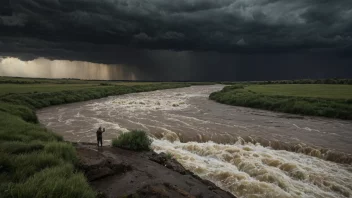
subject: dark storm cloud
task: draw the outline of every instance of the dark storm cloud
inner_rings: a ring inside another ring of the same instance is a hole
[[[51,59],[78,60],[110,64],[121,64],[138,68],[153,80],[248,80],[283,79],[287,78],[351,76],[352,36],[352,0],[206,0],[179,0],[175,1],[159,0],[3,0],[0,9],[0,55],[19,57],[23,60],[31,60],[41,56]]]
[[[351,45],[352,25],[352,4],[350,0],[337,0],[333,1],[321,0],[221,0],[180,0],[176,1],[154,0],[49,0],[17,0],[9,2],[9,6],[2,7],[0,13],[5,13],[0,18],[1,35],[8,36],[38,38],[46,40],[61,42],[87,42],[97,44],[117,44],[156,49],[193,50],[208,50],[232,52],[255,52],[321,48],[333,48]]]

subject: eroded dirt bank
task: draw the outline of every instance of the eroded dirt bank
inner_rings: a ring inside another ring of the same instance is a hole
[[[82,143],[76,145],[80,163],[80,167],[85,173],[90,183],[99,192],[99,197],[170,197],[174,198],[181,197],[195,198],[197,197],[212,198],[219,197],[228,198],[235,197],[231,194],[222,190],[214,184],[206,180],[200,178],[187,170],[175,160],[169,157],[165,153],[158,154],[153,151],[140,153],[117,148],[107,147],[98,148],[97,145]]]

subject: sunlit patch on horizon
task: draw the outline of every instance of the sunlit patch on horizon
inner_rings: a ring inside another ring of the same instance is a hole
[[[55,60],[51,60],[44,58],[39,58],[32,60],[28,61],[24,61],[14,57],[0,57],[0,76],[32,77],[47,78],[71,78],[93,80],[139,80],[138,76],[140,72],[135,68],[130,66],[120,65],[111,65],[95,63],[83,61]]]

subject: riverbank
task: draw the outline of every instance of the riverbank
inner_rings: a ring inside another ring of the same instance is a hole
[[[152,151],[146,152],[137,152],[111,147],[104,147],[98,148],[95,144],[79,143],[75,145],[79,160],[79,167],[85,174],[92,187],[99,193],[99,197],[186,197],[190,198],[194,197],[211,197],[234,198],[232,194],[222,190],[211,182],[202,179],[195,175],[191,172],[186,170],[183,166],[171,157],[163,153],[159,154]]]
[[[95,197],[96,195],[87,182],[83,174],[76,169],[77,161],[77,156],[76,151],[70,143],[63,142],[63,138],[59,135],[55,134],[39,125],[35,110],[45,107],[94,99],[110,96],[138,92],[150,91],[191,86],[193,84],[185,83],[163,83],[151,84],[149,83],[145,85],[135,85],[129,86],[123,85],[99,84],[89,88],[71,89],[69,83],[64,90],[54,91],[56,85],[46,86],[44,90],[42,88],[38,91],[33,89],[27,91],[25,86],[20,93],[12,93],[10,89],[0,95],[0,140],[0,190],[3,197]]]
[[[351,95],[352,85],[321,85],[319,86],[330,86],[331,91],[328,93],[319,93],[318,89],[319,85],[309,86],[305,85],[293,85],[294,87],[286,85],[275,86],[276,90],[268,85],[264,85],[255,89],[251,89],[252,85],[248,85],[248,87],[241,85],[235,85],[231,86],[228,86],[220,91],[214,92],[209,96],[210,99],[220,103],[236,106],[248,107],[274,111],[295,114],[326,117],[352,120],[352,98],[339,98],[337,97],[346,94]],[[303,93],[291,93],[304,90],[309,97],[297,95]],[[328,98],[324,97],[324,94],[330,96],[335,95],[335,98]],[[338,90],[349,90],[349,93],[343,92]],[[320,92],[325,92],[324,87]],[[267,87],[273,90],[265,90]],[[285,96],[285,91],[288,92]],[[332,92],[336,92],[334,95]]]

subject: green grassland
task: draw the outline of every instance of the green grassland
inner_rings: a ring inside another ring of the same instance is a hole
[[[100,98],[112,95],[118,95],[139,92],[173,88],[186,87],[193,84],[187,83],[131,83],[91,82],[79,81],[79,83],[57,83],[59,80],[51,84],[47,82],[34,83],[0,84],[0,178],[0,197],[65,197],[69,198],[74,197],[95,197],[96,193],[91,188],[87,182],[85,177],[76,167],[77,161],[76,152],[73,146],[69,143],[63,142],[63,138],[40,126],[34,110],[49,106]]]
[[[112,81],[94,80],[90,80],[70,79],[55,79],[35,78],[31,78],[11,77],[6,77],[0,76],[0,84],[22,84],[20,85],[27,84],[34,84],[38,85],[43,84],[49,84],[53,85],[58,84],[69,84],[71,85],[76,84],[85,85],[87,86],[92,85],[92,86],[101,84],[118,85],[137,85],[144,84],[142,85],[154,83],[152,84],[161,83],[163,82],[148,82],[128,81]]]
[[[219,83],[229,85],[242,84],[258,84],[262,85],[273,84],[347,84],[352,85],[352,79],[334,78],[331,78],[327,79],[306,79],[290,80],[286,80],[266,81],[252,81],[232,82],[221,82]]]
[[[67,79],[44,79],[28,78],[6,77],[0,77],[0,96],[8,94],[29,93],[43,93],[64,91],[73,90],[78,90],[94,88],[105,88],[111,86],[126,86],[147,85],[154,84],[152,85],[162,84],[166,83],[160,82],[139,82],[117,81],[97,81],[89,80]],[[188,83],[190,85],[197,85],[214,84],[212,83],[196,82]],[[175,82],[168,82],[167,84],[179,84],[181,83]]]
[[[289,84],[285,85],[281,84],[276,84],[274,85],[256,85],[245,87],[246,90],[250,90],[254,92],[263,94],[268,95],[293,96],[301,97],[320,98],[343,99],[352,99],[352,85],[346,85],[312,84]]]
[[[90,88],[95,88],[100,85],[96,84],[69,84],[71,85],[63,84],[0,84],[0,95],[5,95],[11,93],[21,93],[42,92],[54,92],[66,90],[76,90]]]
[[[143,85],[152,84],[150,83],[116,83],[112,84],[108,83],[93,84],[89,83],[90,84],[68,84],[70,85],[64,84],[0,84],[0,96],[3,95],[9,94],[26,93],[45,93],[52,92],[67,91],[72,90],[72,91],[76,90],[101,88],[105,88],[110,86],[119,85],[128,86]]]
[[[249,107],[275,111],[288,113],[336,118],[347,119],[352,119],[352,85],[325,85],[319,84],[309,85],[290,84],[286,85],[239,85],[227,86],[222,90],[211,94],[209,98],[218,102],[231,105]]]
[[[11,77],[1,76],[0,79],[0,84],[39,84],[43,83],[54,84],[86,84],[91,83],[96,84],[100,83],[97,81],[87,81],[76,79],[54,79],[36,78],[31,78],[15,77]]]

